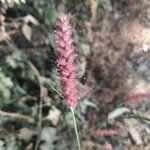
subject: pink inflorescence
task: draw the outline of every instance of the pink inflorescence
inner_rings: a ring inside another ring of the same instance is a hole
[[[73,30],[72,26],[71,26],[69,17],[65,12],[61,12],[59,15],[57,27],[57,32],[58,40],[57,40],[59,56],[57,63],[59,68],[61,72],[61,84],[62,82],[64,96],[69,106],[75,108],[78,102],[77,87],[77,80],[76,78],[77,74],[77,70],[75,62],[74,62],[76,57],[75,52],[75,48],[73,44],[72,34]]]
[[[99,129],[95,131],[91,134],[95,137],[99,137],[108,136],[112,136],[117,134],[117,131],[113,129]]]
[[[127,102],[135,103],[137,102],[144,101],[142,100],[148,99],[149,101],[150,97],[150,92],[146,93],[137,93],[133,95],[127,97]]]

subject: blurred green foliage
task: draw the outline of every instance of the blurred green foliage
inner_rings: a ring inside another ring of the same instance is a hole
[[[11,89],[12,89],[14,85],[10,77],[7,77],[4,73],[0,67],[0,101],[1,101],[0,105],[2,105],[2,102],[7,102],[11,97]]]
[[[98,0],[99,7],[102,8],[105,6],[106,2],[106,0]]]
[[[13,69],[18,69],[16,68],[24,69],[25,65],[25,63],[24,65],[25,60],[24,56],[26,55],[23,55],[23,52],[19,51],[15,51],[12,53],[13,54],[6,57],[6,62],[10,68],[11,67]]]
[[[58,17],[58,13],[56,9],[57,8],[50,6],[52,7],[48,7],[45,12],[46,13],[46,17],[51,21],[49,22],[56,23],[56,21]]]

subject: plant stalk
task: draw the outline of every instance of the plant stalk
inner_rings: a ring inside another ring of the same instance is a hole
[[[72,114],[74,126],[76,137],[78,148],[78,150],[81,150],[81,146],[78,132],[77,125],[74,112],[74,108],[70,107]]]

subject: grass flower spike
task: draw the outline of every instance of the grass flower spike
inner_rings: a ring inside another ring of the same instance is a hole
[[[61,72],[61,80],[63,89],[63,93],[65,100],[66,98],[67,103],[70,108],[72,114],[75,132],[77,141],[78,149],[79,150],[81,150],[80,140],[79,138],[76,121],[74,111],[78,103],[78,99],[77,82],[77,78],[76,80],[77,74],[77,70],[75,62],[76,55],[75,52],[75,48],[73,44],[73,42],[74,42],[72,37],[73,27],[71,26],[69,16],[64,12],[66,11],[61,11],[61,13],[59,15],[57,26],[57,32],[58,39],[57,41],[58,47],[57,49],[59,53],[59,55],[57,63],[59,68]]]
[[[63,11],[59,14],[59,15],[57,27],[57,32],[58,40],[57,40],[59,56],[57,63],[58,63],[58,66],[61,72],[61,81],[62,83],[64,96],[69,106],[70,107],[74,108],[77,106],[78,100],[77,89],[76,70],[77,70],[76,67],[75,61],[74,63],[76,57],[75,52],[74,53],[75,48],[73,44],[72,33],[73,29],[70,23],[70,20],[68,15]]]

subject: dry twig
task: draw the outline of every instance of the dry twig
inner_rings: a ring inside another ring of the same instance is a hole
[[[10,117],[11,118],[24,120],[29,122],[33,122],[34,120],[32,117],[24,115],[17,113],[7,112],[0,110],[0,115],[3,116]]]
[[[30,67],[35,75],[38,81],[40,90],[40,94],[39,107],[39,117],[38,128],[38,132],[39,132],[35,146],[35,148],[33,149],[37,150],[39,145],[41,132],[42,124],[42,113],[43,101],[44,95],[43,96],[44,92],[43,82],[41,76],[39,72],[36,68],[32,63],[32,62],[29,61],[27,62]]]

